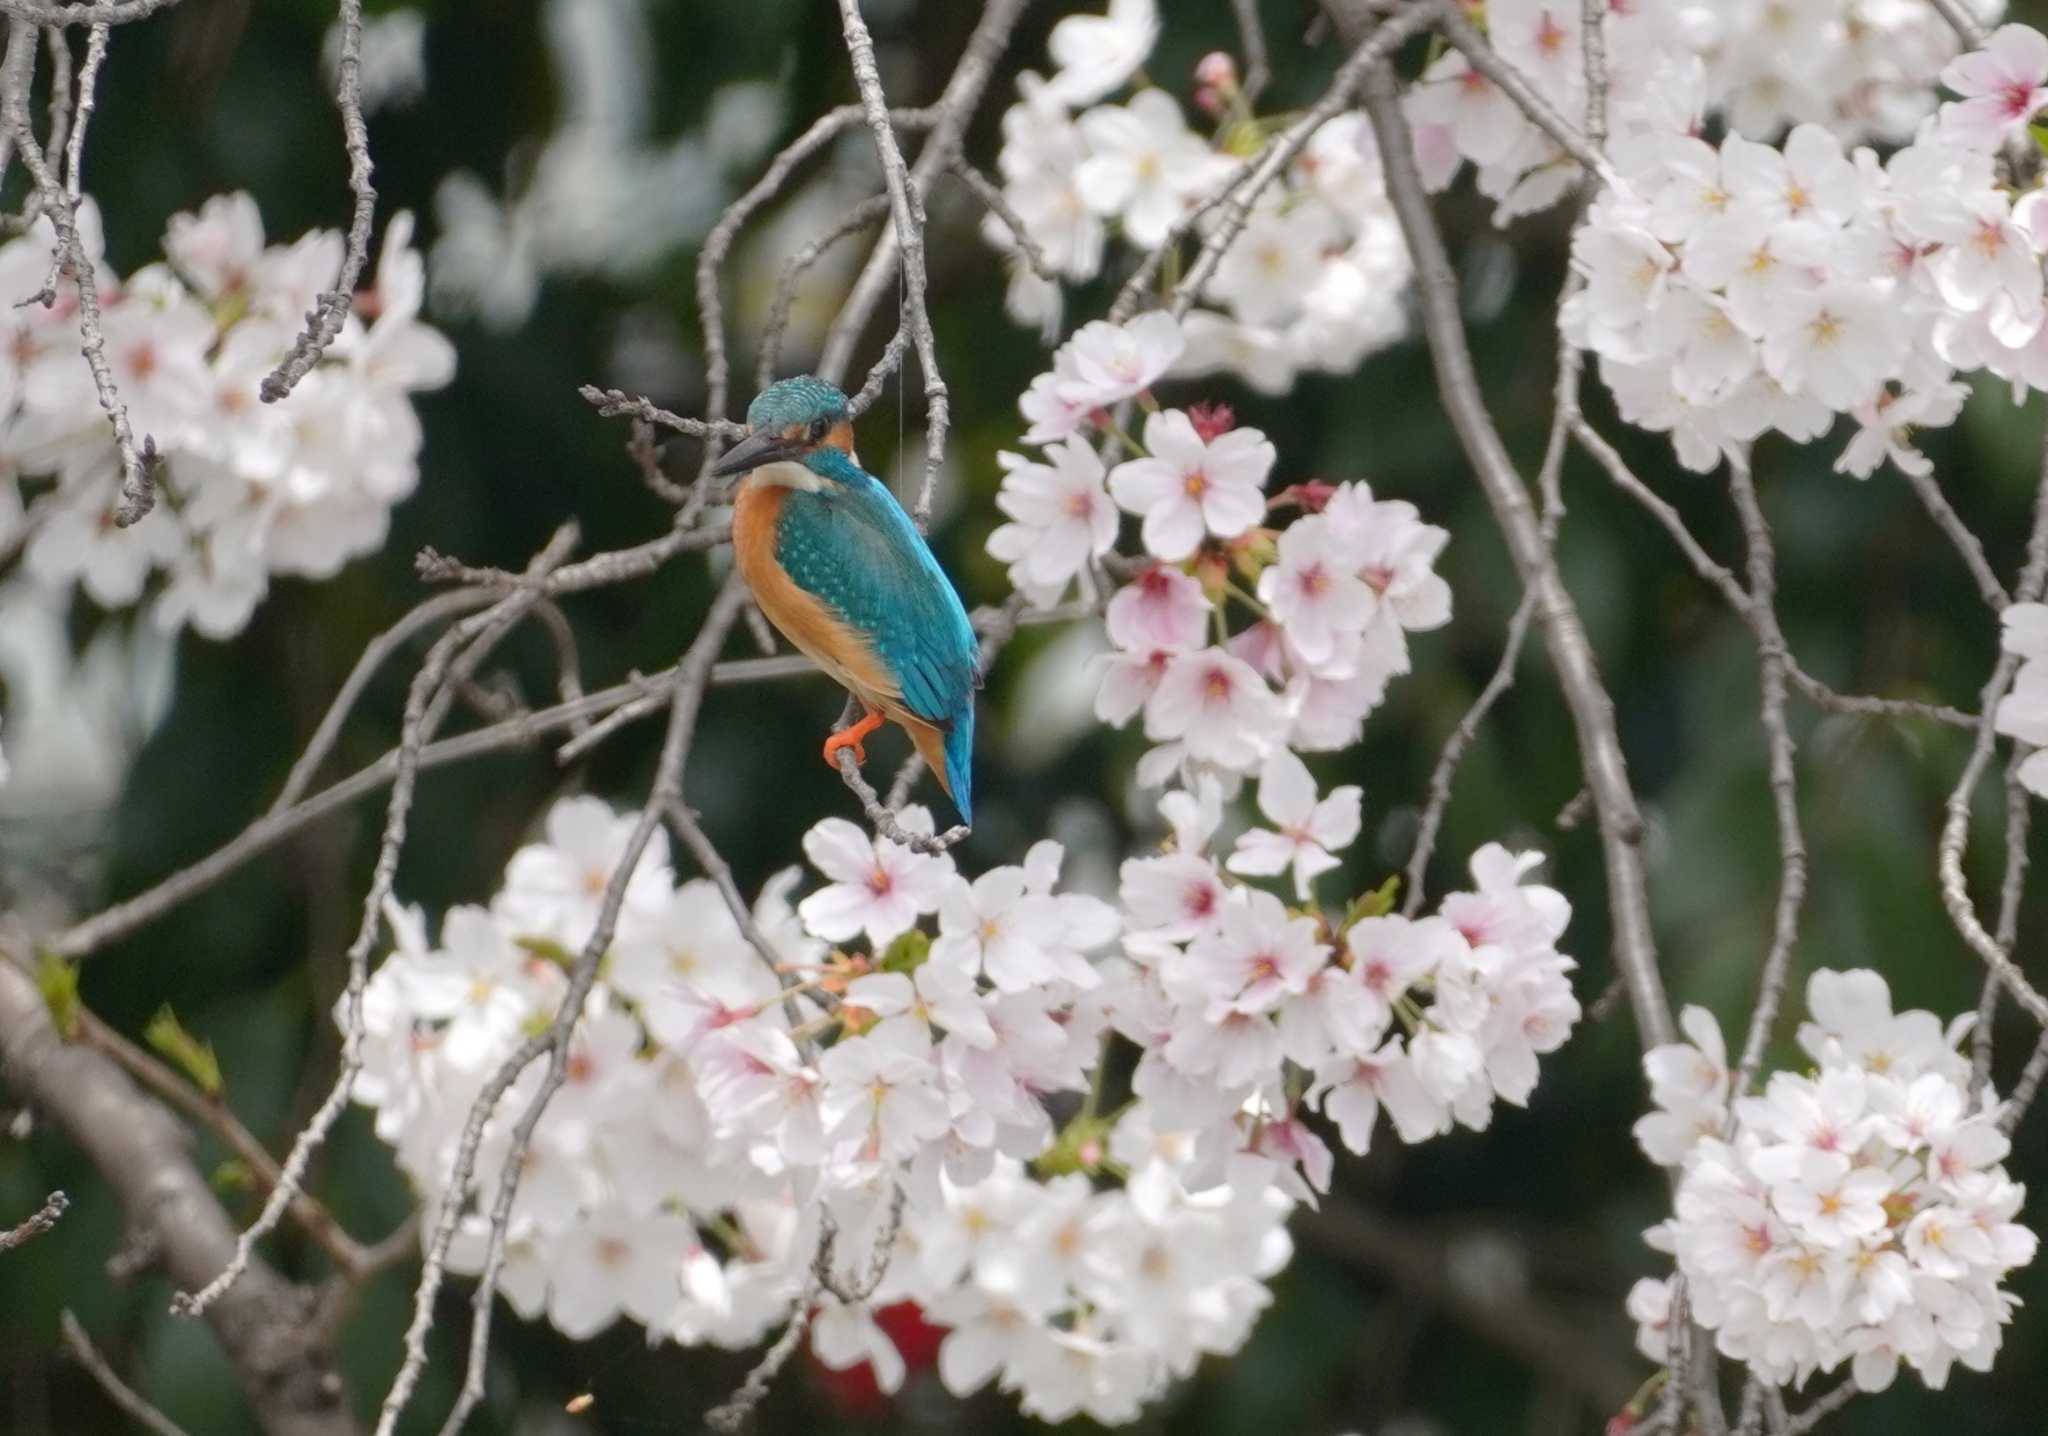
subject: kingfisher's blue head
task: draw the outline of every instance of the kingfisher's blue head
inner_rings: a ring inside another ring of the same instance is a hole
[[[808,463],[819,451],[832,450],[840,456],[852,455],[853,436],[847,397],[835,384],[807,375],[784,379],[763,390],[749,406],[747,418],[751,432],[718,459],[711,472],[716,476],[740,475],[779,462],[794,462],[828,475],[834,466]]]

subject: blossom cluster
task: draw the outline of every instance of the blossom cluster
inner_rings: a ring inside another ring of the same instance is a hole
[[[1007,562],[1012,583],[1036,606],[1051,607],[1076,584],[1095,594],[1098,565],[1117,545],[1120,509],[1138,515],[1146,558],[1106,607],[1112,646],[1097,700],[1097,716],[1119,727],[1143,711],[1145,734],[1157,744],[1139,768],[1147,787],[1200,764],[1243,775],[1257,768],[1277,744],[1301,751],[1334,750],[1355,743],[1390,678],[1410,670],[1406,633],[1438,627],[1450,617],[1450,591],[1432,565],[1449,536],[1405,501],[1376,499],[1367,483],[1302,484],[1270,496],[1264,491],[1278,458],[1273,444],[1219,406],[1151,410],[1134,456],[1109,469],[1088,439],[1114,405],[1149,392],[1183,350],[1185,333],[1169,314],[1154,311],[1121,326],[1098,320],[1077,330],[1019,402],[1041,460],[1005,453],[998,505],[1010,519],[988,538],[990,554]],[[1232,633],[1233,609],[1249,620]]]
[[[210,638],[241,630],[275,574],[323,578],[384,542],[391,508],[417,486],[422,434],[410,395],[445,384],[455,369],[452,346],[418,318],[424,280],[408,214],[388,223],[372,288],[360,294],[331,350],[282,403],[261,402],[258,386],[291,348],[306,315],[341,266],[343,237],[317,230],[288,245],[266,245],[256,204],[238,192],[170,220],[162,260],[120,280],[104,261],[97,211],[89,200],[79,205],[79,234],[97,273],[105,356],[139,444],[147,435],[159,453],[157,506],[130,528],[112,522],[121,497],[120,457],[79,338],[78,297],[69,273],[57,276],[51,304],[28,302],[52,275],[49,220],[0,247],[0,444],[7,462],[0,483],[0,540],[27,531],[24,568],[36,581],[65,591],[75,583],[104,608],[131,606],[153,590],[152,618],[167,631],[189,626]]]
[[[1213,120],[1210,134],[1191,127],[1179,101],[1162,88],[1141,88],[1119,105],[1105,98],[1125,89],[1151,51],[1160,29],[1154,0],[1112,0],[1106,15],[1070,15],[1053,27],[1048,46],[1059,68],[1049,79],[1027,71],[1019,80],[1020,99],[1005,113],[999,165],[1005,197],[1056,278],[1047,280],[1026,264],[1004,218],[990,215],[984,234],[1014,258],[1007,308],[1015,319],[1058,332],[1065,284],[1085,282],[1101,272],[1112,232],[1141,254],[1160,249],[1174,229],[1199,210],[1193,237],[1205,240],[1224,216],[1216,201],[1280,123],[1255,117],[1228,55],[1212,54],[1197,68],[1196,102]],[[1260,194],[1185,323],[1185,345],[1175,357],[1175,374],[1232,373],[1262,393],[1284,393],[1303,372],[1349,372],[1367,354],[1397,339],[1406,327],[1399,300],[1412,268],[1383,189],[1377,149],[1364,114],[1351,111],[1319,129],[1283,178]]]
[[[1696,135],[1709,111],[1724,115],[1731,133],[1763,141],[1803,123],[1821,126],[1843,141],[1903,142],[1931,107],[1931,83],[1957,52],[1955,33],[1932,5],[1858,0],[1723,0],[1719,2],[1606,5],[1602,26],[1608,132],[1617,137],[1670,130]],[[1425,179],[1443,189],[1469,162],[1501,225],[1559,202],[1581,179],[1580,167],[1496,83],[1472,68],[1460,52],[1449,49],[1432,63],[1406,98]],[[1551,0],[1487,0],[1485,18],[1490,44],[1555,111],[1576,123],[1587,111],[1583,6]],[[1974,6],[1987,21],[2004,10],[2000,0]]]
[[[1566,334],[1600,357],[1600,369],[1625,419],[1654,431],[1670,431],[1681,463],[1704,472],[1770,429],[1802,442],[1818,438],[1844,413],[1860,426],[1836,462],[1836,469],[1865,477],[1887,459],[1911,474],[1929,472],[1911,433],[1954,421],[1966,392],[1956,374],[1983,369],[2021,388],[2048,386],[2048,336],[2040,255],[2048,246],[2043,190],[2013,196],[2000,181],[1993,155],[2048,97],[2048,38],[2013,24],[1943,72],[1943,81],[1962,95],[1924,123],[1912,142],[1882,161],[1867,147],[1846,155],[1833,132],[1811,123],[1797,126],[1779,148],[1730,135],[1713,148],[1678,125],[1628,135],[1610,151],[1621,183],[1599,197],[1574,243],[1574,264],[1586,282],[1564,311]]]
[[[1690,1041],[1653,1049],[1644,1060],[1658,1110],[1638,1121],[1635,1134],[1653,1160],[1680,1170],[1674,1217],[1649,1232],[1652,1244],[1673,1254],[1694,1319],[1714,1331],[1718,1349],[1773,1385],[1797,1383],[1847,1362],[1860,1390],[1883,1390],[1905,1362],[1933,1389],[1943,1387],[1955,1363],[1988,1371],[2016,1301],[2001,1285],[2009,1271],[2033,1260],[2037,1237],[2015,1220],[2025,1194],[2000,1165],[2011,1147],[1999,1123],[2002,1107],[1988,1090],[1971,1100],[1969,1062],[1954,1049],[1975,1019],[1966,1014],[1945,1026],[1929,1011],[1894,1012],[1885,979],[1871,970],[1815,972],[1798,1038],[1814,1069],[1772,1074],[1761,1096],[1734,1095],[1721,1033],[1704,1009],[1686,1008],[1681,1024]],[[1666,1361],[1672,1282],[1645,1280],[1629,1295],[1641,1349],[1654,1360]]]
[[[796,869],[771,879],[748,916],[758,947],[708,880],[675,881],[658,835],[627,879],[615,934],[572,1040],[563,1085],[534,1129],[506,1236],[503,1290],[515,1309],[582,1339],[627,1316],[661,1338],[739,1346],[757,1341],[803,1298],[821,1242],[839,1282],[819,1299],[812,1349],[828,1367],[868,1362],[886,1390],[904,1378],[904,1362],[874,1312],[907,1301],[943,1329],[939,1378],[960,1395],[995,1379],[1034,1415],[1125,1422],[1205,1354],[1237,1350],[1290,1254],[1285,1218],[1330,1183],[1331,1152],[1307,1121],[1318,1110],[1363,1152],[1382,1104],[1406,1141],[1486,1122],[1496,1095],[1519,1104],[1578,1014],[1555,942],[1569,913],[1558,893],[1520,880],[1533,859],[1490,846],[1473,858],[1476,891],[1448,896],[1430,919],[1293,912],[1237,875],[1315,878],[1358,833],[1357,790],[1315,799],[1300,831],[1249,830],[1226,861],[1207,850],[1221,812],[1214,781],[1162,801],[1178,832],[1172,852],[1126,863],[1117,905],[1056,886],[1063,853],[1053,841],[969,881],[945,854],[926,855],[828,818],[803,843],[822,884],[793,904]],[[597,799],[558,803],[541,840],[517,852],[490,906],[451,909],[433,941],[416,909],[387,909],[395,947],[365,990],[363,1068],[353,1088],[431,1213],[460,1204],[453,1270],[481,1269],[494,1184],[545,1063],[523,1072],[484,1126],[475,1176],[460,1193],[446,1182],[472,1104],[501,1063],[556,1015],[634,823]],[[1106,1110],[1107,1044],[1118,1033],[1141,1049],[1132,1097]],[[1307,775],[1270,767],[1260,795],[1270,809],[1298,803]]]

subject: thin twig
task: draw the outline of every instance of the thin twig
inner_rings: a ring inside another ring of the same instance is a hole
[[[2021,1006],[2043,1028],[2048,1030],[2048,1000],[2027,980],[2005,946],[1983,927],[1969,893],[1963,862],[1967,844],[1972,795],[1995,749],[1995,714],[2018,666],[2018,656],[2002,651],[1982,692],[1976,741],[1957,784],[1946,803],[1946,817],[1937,849],[1937,869],[1942,900],[1959,933]],[[2033,524],[2026,548],[2026,558],[2012,596],[2021,603],[2038,600],[2048,579],[2048,436],[2044,440]]]
[[[90,1374],[117,1407],[157,1436],[185,1436],[183,1430],[120,1378],[97,1349],[72,1311],[67,1308],[60,1313],[60,1326],[64,1344],[70,1356]]]
[[[622,910],[628,882],[670,802],[679,798],[684,768],[714,661],[746,598],[746,588],[736,570],[730,574],[675,675],[669,725],[651,791],[606,886],[594,926],[571,971],[567,989],[549,1029],[536,1040],[549,1059],[546,1074],[515,1128],[498,1175],[485,1258],[473,1298],[470,1351],[460,1394],[441,1429],[443,1436],[454,1436],[481,1398],[498,1276],[501,1271],[510,1219],[531,1138],[553,1097],[566,1079],[572,1038]],[[462,1211],[476,1148],[468,1139],[472,1125],[479,1134],[499,1098],[531,1061],[527,1044],[499,1070],[506,1080],[494,1093],[488,1087],[473,1106],[462,1145],[445,1187],[443,1208],[423,1265],[404,1362],[380,1412],[377,1436],[391,1436],[425,1361],[424,1341],[450,1240]]]
[[[1786,648],[1775,610],[1776,585],[1774,548],[1746,457],[1730,457],[1730,489],[1746,538],[1751,609],[1757,621],[1761,701],[1760,721],[1767,741],[1769,776],[1780,857],[1779,887],[1771,944],[1760,972],[1758,995],[1743,1046],[1733,1095],[1744,1097],[1755,1082],[1772,1032],[1788,978],[1808,876],[1808,855],[1798,813],[1795,768],[1796,748],[1786,720],[1787,676]]]
[[[1268,46],[1257,0],[1231,0],[1233,14],[1239,31],[1246,62],[1242,91],[1246,108],[1255,109],[1257,100],[1270,81],[1271,73]]]
[[[275,1228],[302,1183],[310,1161],[345,1108],[362,1060],[363,1031],[362,1004],[370,952],[382,925],[384,901],[391,893],[404,840],[422,752],[454,692],[443,681],[460,670],[465,648],[474,640],[487,643],[542,596],[538,582],[564,559],[577,538],[574,523],[564,525],[528,566],[529,584],[453,627],[435,643],[408,693],[397,764],[383,832],[356,935],[346,953],[348,976],[344,994],[342,1052],[335,1083],[312,1117],[299,1132],[257,1219],[240,1234],[233,1258],[217,1276],[198,1291],[173,1298],[174,1313],[196,1315],[229,1289],[247,1266],[257,1242]]]
[[[1427,27],[1433,17],[1432,6],[1422,4],[1384,21],[1345,59],[1321,99],[1249,161],[1241,182],[1233,182],[1222,202],[1222,217],[1207,236],[1195,260],[1176,287],[1171,309],[1176,317],[1184,316],[1250,219],[1256,199],[1278,179],[1324,125],[1351,107],[1367,76],[1413,34]]]
[[[0,1254],[13,1249],[54,1227],[68,1209],[69,1199],[64,1191],[58,1190],[50,1193],[40,1209],[12,1228],[0,1231]]]
[[[861,802],[866,817],[882,837],[919,852],[929,854],[943,853],[967,837],[971,830],[963,824],[934,835],[926,835],[906,830],[891,809],[883,805],[875,788],[865,780],[853,753],[849,748],[841,748],[836,756],[837,770],[847,786]]]
[[[874,56],[874,44],[856,0],[838,0],[850,65],[884,174],[901,263],[904,320],[910,330],[923,375],[927,436],[923,476],[911,514],[920,532],[928,530],[939,472],[943,463],[949,419],[949,392],[939,365],[936,340],[927,306],[928,279],[924,241],[926,223],[922,188],[913,185],[890,118]]]
[[[734,242],[751,215],[781,192],[798,166],[865,117],[861,105],[847,104],[826,112],[776,155],[760,178],[721,213],[699,250],[695,276],[696,294],[703,332],[708,413],[720,415],[729,403],[730,363],[724,335],[720,274]],[[716,419],[694,431],[712,440],[704,455],[699,481],[708,474],[724,439],[744,436],[745,427]],[[935,110],[896,111],[891,118],[900,129],[927,128],[934,120]],[[588,400],[598,391],[585,387],[583,395]]]
[[[780,365],[781,349],[802,277],[840,240],[882,221],[889,213],[892,197],[885,193],[871,196],[846,212],[831,228],[816,236],[790,254],[779,274],[774,298],[761,335],[755,375],[756,389],[767,388]]]
[[[275,403],[287,397],[338,337],[353,303],[356,286],[367,260],[376,196],[372,181],[373,168],[360,98],[360,67],[362,24],[361,0],[339,0],[340,44],[336,100],[342,121],[353,207],[344,256],[333,288],[320,294],[301,334],[273,371],[263,379],[258,392],[265,403]]]
[[[275,1187],[280,1175],[277,1161],[222,1100],[200,1092],[182,1076],[90,1013],[81,1013],[79,1036],[113,1060],[129,1075],[174,1108],[213,1133],[248,1170],[252,1179],[267,1192]],[[348,1235],[331,1213],[308,1193],[300,1192],[291,1200],[290,1214],[344,1274],[354,1279],[364,1265],[365,1249]]]
[[[75,199],[81,197],[83,152],[88,126],[96,107],[96,88],[98,76],[107,56],[111,30],[107,24],[97,24],[90,28],[85,58],[78,74],[76,102],[66,157],[66,191]]]
[[[1055,283],[1059,277],[1025,224],[1000,188],[962,157],[953,156],[947,170],[961,181],[1004,225],[1029,268],[1038,278]]]
[[[69,265],[78,300],[81,350],[94,379],[98,401],[108,416],[122,471],[121,500],[113,519],[118,527],[128,527],[141,520],[154,506],[154,473],[158,460],[153,439],[145,435],[139,449],[106,356],[95,267],[81,240],[76,221],[78,203],[49,164],[31,129],[26,99],[39,39],[35,26],[25,20],[12,19],[4,71],[0,71],[0,111],[34,183],[38,201],[50,219],[57,236],[56,253],[62,265]],[[46,306],[55,301],[53,287],[39,296]]]
[[[930,134],[909,176],[910,189],[920,200],[928,193],[952,155],[960,152],[965,129],[1008,42],[1017,17],[1031,0],[987,0],[946,86],[930,110]],[[854,347],[883,296],[898,279],[901,239],[896,222],[885,226],[825,338],[817,370],[821,377],[838,383],[848,371]]]
[[[1516,669],[1534,614],[1534,595],[1526,592],[1510,621],[1500,658],[1489,680],[1448,737],[1435,764],[1427,788],[1427,799],[1418,827],[1415,843],[1405,871],[1403,915],[1411,917],[1419,910],[1424,899],[1424,878],[1451,795],[1454,775],[1486,715],[1513,684]]]
[[[1951,506],[1932,473],[1907,473],[1906,478],[1930,516],[1955,548],[1968,569],[1981,597],[1994,612],[2001,612],[2012,602],[1987,559],[1981,542]]]
[[[1557,112],[1520,71],[1505,63],[1453,0],[1434,0],[1436,29],[1465,57],[1470,66],[1491,81],[1503,94],[1567,154],[1605,185],[1613,188],[1620,180],[1588,137]]]
[[[1645,1048],[1669,1043],[1676,1032],[1657,963],[1641,849],[1643,826],[1616,731],[1612,699],[1606,690],[1574,603],[1560,578],[1525,487],[1500,439],[1482,396],[1464,331],[1456,278],[1430,210],[1392,70],[1383,63],[1371,67],[1365,87],[1366,102],[1381,143],[1388,195],[1416,261],[1422,319],[1445,408],[1498,521],[1526,590],[1536,593],[1538,618],[1577,733],[1585,776],[1598,818],[1613,916],[1616,966],[1627,976],[1639,1037]]]
[[[1983,48],[1989,34],[1961,0],[1927,0],[1930,5],[1954,30],[1966,49],[1975,50]]]
[[[1784,1436],[1802,1436],[1816,1427],[1823,1419],[1839,1410],[1857,1396],[1858,1389],[1854,1380],[1846,1380],[1814,1401],[1804,1410],[1792,1418],[1783,1428]]]

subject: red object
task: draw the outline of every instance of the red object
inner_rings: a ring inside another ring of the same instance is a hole
[[[906,1381],[936,1365],[938,1350],[949,1329],[926,1321],[918,1304],[907,1300],[873,1311],[875,1322],[897,1347],[906,1365]],[[879,1389],[871,1363],[866,1362],[841,1370],[832,1370],[810,1356],[814,1377],[835,1409],[847,1415],[870,1418],[886,1415],[893,1407],[893,1398]]]
[[[1625,1408],[1610,1418],[1605,1427],[1605,1436],[1625,1436],[1638,1425],[1638,1417],[1630,1410]]]

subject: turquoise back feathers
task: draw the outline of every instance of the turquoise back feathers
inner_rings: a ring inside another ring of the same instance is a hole
[[[861,469],[844,450],[823,446],[803,456],[803,464],[828,483],[815,491],[791,490],[783,500],[775,557],[794,583],[838,612],[867,642],[900,689],[905,708],[943,732],[947,785],[964,822],[971,822],[971,761],[979,652],[973,629],[952,584],[910,519],[888,488]],[[788,384],[817,385],[817,380],[786,381],[757,397],[749,418]],[[793,413],[768,422],[801,422],[809,415]]]

